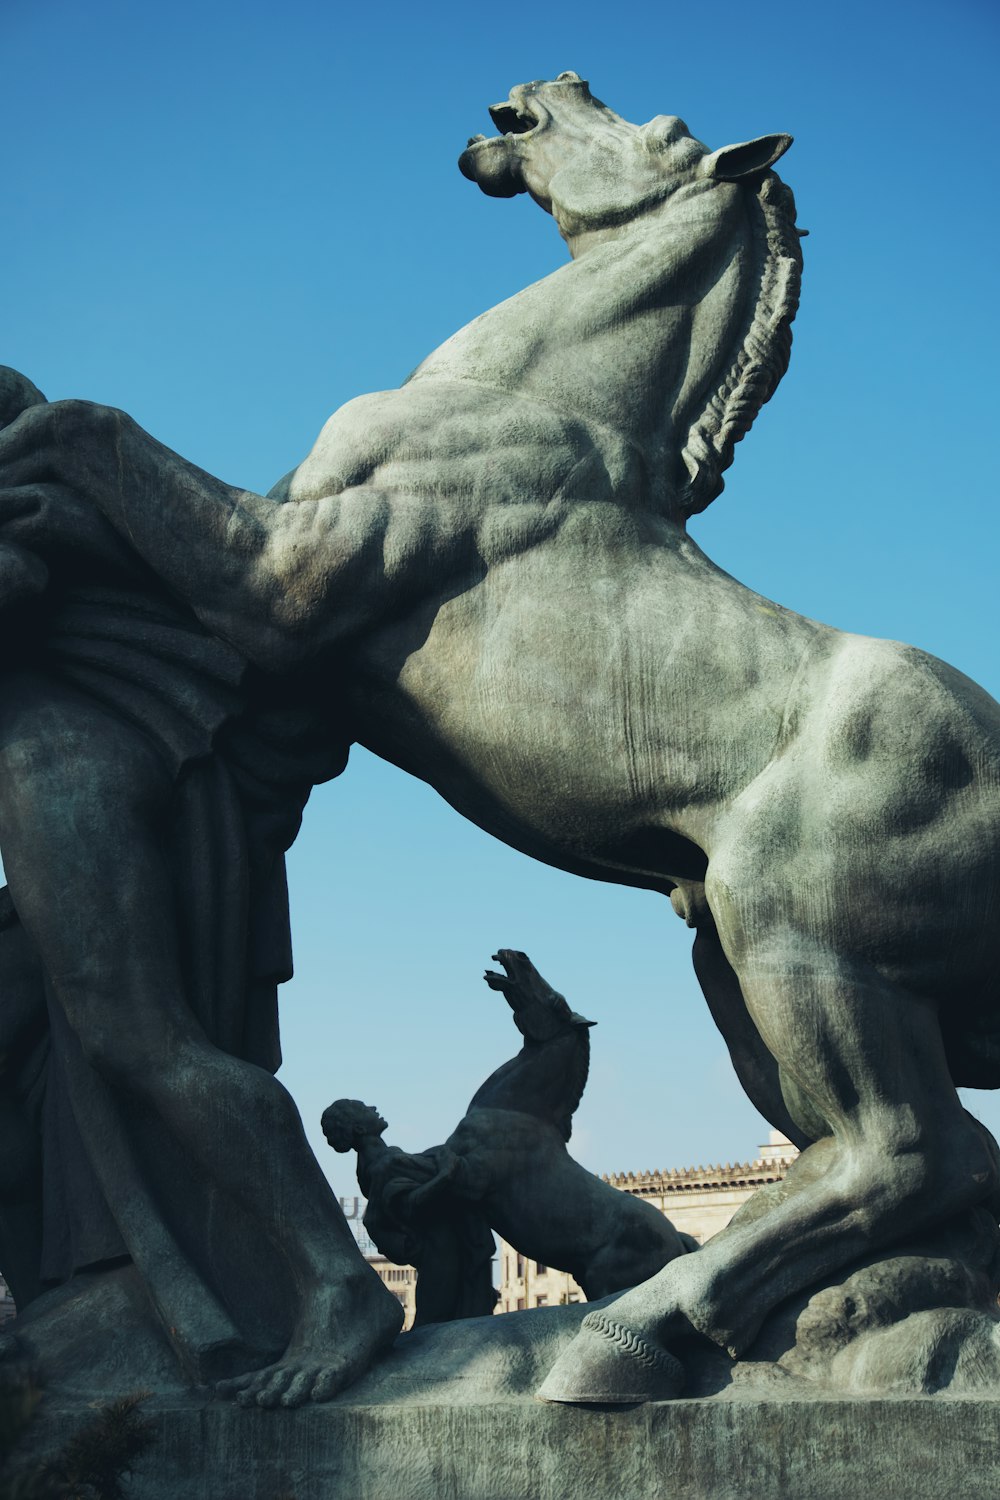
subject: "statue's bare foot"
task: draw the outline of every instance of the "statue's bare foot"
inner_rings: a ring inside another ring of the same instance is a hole
[[[559,1357],[536,1394],[540,1399],[551,1402],[586,1404],[629,1404],[670,1399],[680,1394],[684,1384],[684,1372],[681,1364],[651,1333],[634,1331],[617,1318],[615,1303],[587,1315],[577,1336]]]
[[[309,1402],[327,1402],[365,1373],[378,1356],[390,1347],[399,1332],[403,1319],[403,1308],[368,1269],[363,1277],[340,1283],[316,1295],[282,1359],[269,1366],[216,1384],[218,1394],[232,1397],[242,1406],[297,1407]]]

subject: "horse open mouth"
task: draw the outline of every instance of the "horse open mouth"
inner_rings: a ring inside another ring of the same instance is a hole
[[[508,103],[490,106],[488,111],[497,129],[504,135],[529,133],[538,123],[537,119],[524,108],[519,108]]]
[[[475,135],[469,138],[466,149],[459,160],[459,167],[465,177],[475,182],[490,196],[509,197],[525,191],[512,143],[513,137],[527,137],[538,125],[540,119],[521,105],[503,103],[489,107],[489,115],[502,134],[490,137]]]

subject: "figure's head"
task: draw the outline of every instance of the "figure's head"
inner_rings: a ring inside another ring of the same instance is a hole
[[[387,1127],[387,1122],[374,1107],[366,1104],[359,1100],[341,1099],[331,1104],[323,1113],[321,1123],[324,1134],[329,1144],[336,1152],[345,1153],[356,1148],[365,1137],[380,1137]]]
[[[593,96],[586,81],[573,72],[563,72],[553,81],[535,81],[513,87],[507,102],[489,107],[491,117],[503,134],[492,138],[474,137],[458,161],[461,172],[490,196],[507,197],[526,191],[556,219],[565,238],[620,224],[651,208],[686,184],[759,179],[792,143],[789,136],[775,135],[712,152],[692,136],[677,116],[660,116],[640,128],[624,120]]]

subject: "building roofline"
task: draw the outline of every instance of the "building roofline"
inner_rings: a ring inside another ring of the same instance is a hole
[[[637,1172],[604,1174],[601,1179],[617,1189],[637,1194],[665,1194],[689,1192],[701,1188],[754,1187],[782,1180],[795,1154],[782,1158],[774,1157],[758,1158],[751,1162],[705,1165],[665,1170],[660,1169]]]

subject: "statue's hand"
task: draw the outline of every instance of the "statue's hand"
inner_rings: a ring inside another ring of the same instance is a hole
[[[431,1202],[451,1188],[462,1170],[462,1160],[445,1145],[434,1148],[423,1156],[433,1156],[436,1171],[432,1178],[412,1191],[408,1198],[408,1210],[411,1215],[416,1216]]]
[[[81,402],[48,403],[34,385],[17,371],[0,366],[0,609],[44,591],[50,573],[40,553],[50,558],[59,552],[102,557],[103,562],[128,556],[128,552],[94,508],[70,487],[73,457],[78,457],[88,432],[92,448],[113,414],[106,409]]]
[[[106,450],[116,419],[124,416],[110,408],[79,400],[48,402],[43,400],[27,406],[6,421],[0,430],[0,486],[16,488],[39,482],[55,482],[72,484],[82,476],[87,460],[92,459],[95,449]]]
[[[48,578],[48,563],[70,563],[85,569],[96,564],[134,574],[136,563],[135,555],[100,512],[73,490],[59,483],[36,482],[8,488],[0,485],[0,606],[7,607],[19,597],[42,591]]]
[[[302,653],[297,634],[299,597],[318,598],[322,610],[330,567],[325,536],[318,547],[309,533],[316,508],[287,507],[226,484],[163,445],[121,411],[79,400],[32,405],[0,432],[0,540],[14,540],[50,561],[51,552],[68,553],[78,577],[77,554],[124,566],[131,577],[137,557],[215,632],[254,659],[281,668]],[[271,550],[271,525],[288,510],[296,511],[293,535]]]
[[[80,401],[64,401],[31,405],[0,431],[0,542],[16,544],[45,559],[79,556],[128,567],[132,553],[88,497],[103,485],[110,489],[120,481],[115,460],[116,434],[127,418],[111,409]]]
[[[0,430],[0,488],[27,492],[40,485],[64,486],[102,508],[106,496],[114,496],[128,480],[123,462],[129,437],[138,426],[126,414],[112,408],[77,399],[32,404]]]

